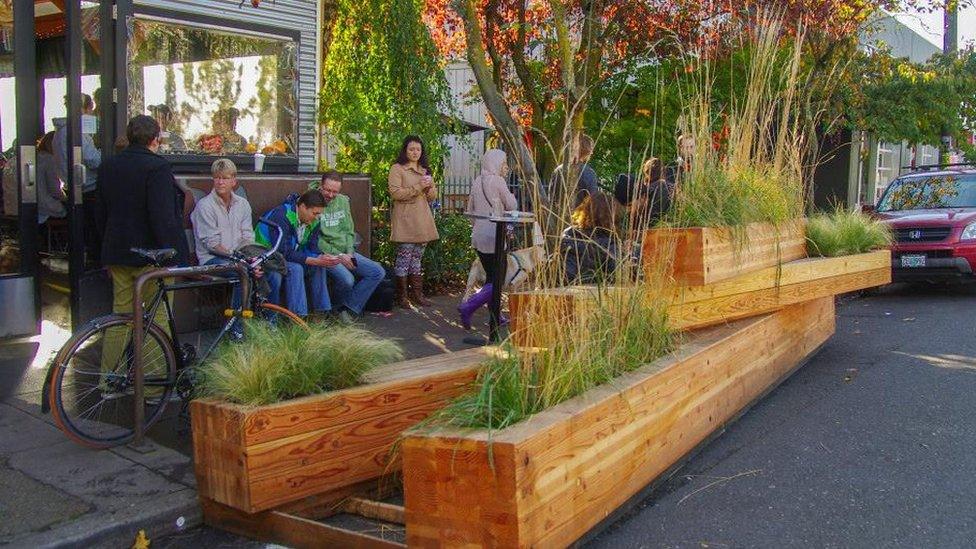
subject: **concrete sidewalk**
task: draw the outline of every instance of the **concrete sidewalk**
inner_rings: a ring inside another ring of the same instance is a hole
[[[201,517],[194,487],[193,469],[190,457],[172,449],[154,445],[144,454],[125,447],[111,450],[95,451],[81,447],[70,441],[51,422],[50,416],[40,414],[40,391],[47,362],[64,338],[55,325],[45,322],[42,336],[0,344],[0,506],[0,546],[23,547],[128,547],[142,528],[151,539],[198,525]]]

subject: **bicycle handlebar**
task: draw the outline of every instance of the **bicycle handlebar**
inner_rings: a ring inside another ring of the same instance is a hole
[[[213,255],[239,263],[243,264],[252,269],[259,266],[268,260],[279,248],[283,237],[283,231],[279,225],[263,218],[258,218],[258,224],[263,224],[277,231],[277,235],[273,246],[261,254],[253,258],[249,259],[235,251],[230,254],[224,254],[217,252],[211,252]]]

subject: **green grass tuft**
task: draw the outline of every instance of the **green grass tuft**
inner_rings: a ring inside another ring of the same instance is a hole
[[[295,325],[275,326],[263,321],[248,321],[245,327],[246,339],[239,343],[225,343],[217,350],[209,363],[199,367],[198,393],[202,396],[209,396],[244,405],[263,405],[301,396],[321,393],[355,386],[361,383],[364,374],[377,366],[402,359],[403,354],[399,345],[393,341],[380,338],[361,328],[328,324],[311,325],[308,330]]]
[[[483,369],[472,392],[459,397],[433,417],[430,423],[465,428],[502,429],[656,360],[673,349],[677,337],[670,329],[664,307],[647,305],[636,291],[606,293],[593,311],[565,327],[560,338],[547,348],[528,350],[508,348],[507,355],[490,359]]]
[[[811,217],[807,224],[808,253],[812,256],[834,257],[864,253],[883,248],[891,244],[892,240],[891,231],[886,225],[859,212],[849,211],[839,208],[829,214],[822,214]]]

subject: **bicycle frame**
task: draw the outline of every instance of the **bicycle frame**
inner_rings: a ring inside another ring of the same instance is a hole
[[[153,280],[180,276],[203,275],[215,275],[236,272],[241,286],[242,304],[242,311],[250,310],[251,291],[248,269],[241,263],[234,262],[225,264],[209,265],[194,267],[160,268],[142,274],[135,281],[133,300],[133,318],[132,341],[133,345],[134,425],[133,446],[142,446],[144,441],[144,378],[142,349],[144,340],[145,319],[143,301],[143,295],[146,284]],[[166,305],[173,342],[177,342],[172,313],[168,301],[162,298],[166,292],[160,292],[154,301],[153,315],[158,307],[158,301],[163,300]],[[180,349],[176,348],[178,360],[182,365]],[[225,327],[225,331],[229,329],[232,318]]]

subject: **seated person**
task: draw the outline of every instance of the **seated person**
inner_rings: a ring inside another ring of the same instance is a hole
[[[151,105],[147,108],[151,116],[157,120],[161,128],[161,136],[160,153],[164,154],[169,153],[184,153],[188,150],[186,143],[182,136],[173,131],[174,121],[174,117],[171,109],[165,104]]]
[[[589,284],[601,282],[610,282],[618,263],[620,245],[614,230],[611,200],[606,194],[599,192],[585,198],[572,214],[572,225],[563,232],[560,242],[560,253],[563,259],[565,281],[569,284],[578,283]]]
[[[308,245],[313,236],[318,237],[318,219],[325,207],[325,199],[318,190],[309,190],[300,196],[290,195],[283,204],[265,213],[262,218],[278,225],[282,231],[281,245],[278,250],[286,260],[287,272],[283,280],[280,273],[268,272],[267,277],[270,286],[269,301],[281,305],[280,293],[283,282],[286,287],[287,308],[299,316],[306,317],[310,313],[306,295],[306,276],[309,280],[312,302],[312,312],[316,314],[327,314],[332,309],[327,286],[327,268],[340,264],[340,258],[317,253]],[[256,242],[264,246],[272,247],[277,238],[276,229],[260,223],[256,229]]]
[[[385,275],[385,271],[382,266],[355,251],[355,231],[348,197],[341,194],[341,175],[335,171],[329,171],[323,174],[319,190],[327,203],[319,219],[320,236],[317,241],[317,247],[325,256],[338,258],[339,264],[327,268],[335,293],[333,300],[336,309],[343,320],[349,320],[348,315],[358,316],[362,314],[364,306]]]
[[[220,158],[212,164],[213,187],[211,192],[199,200],[191,214],[196,254],[200,265],[209,265],[229,263],[223,256],[231,255],[239,247],[256,242],[251,224],[252,211],[248,201],[235,194],[237,168],[233,162],[226,158]],[[240,286],[234,285],[232,307],[237,308],[241,303]],[[243,334],[240,322],[235,322],[232,333],[236,338]],[[235,274],[227,273],[228,278],[236,278]]]

